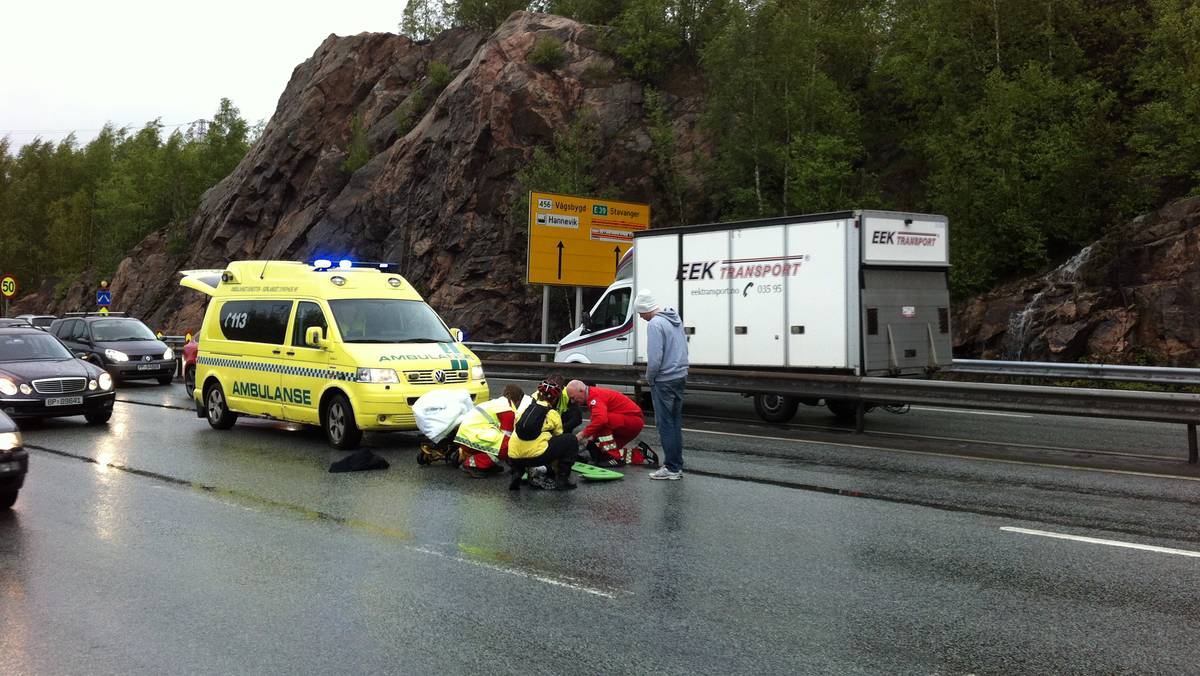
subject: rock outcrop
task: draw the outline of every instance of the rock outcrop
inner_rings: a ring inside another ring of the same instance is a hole
[[[516,173],[528,164],[535,148],[552,146],[556,134],[582,115],[590,116],[601,139],[595,163],[598,185],[614,186],[622,199],[650,202],[656,208],[651,148],[640,84],[619,75],[613,60],[600,49],[599,29],[556,16],[517,12],[493,34],[456,29],[423,43],[390,33],[327,38],[310,59],[297,67],[259,141],[231,175],[207,192],[188,228],[188,250],[173,255],[164,234],[149,235],[121,264],[112,281],[117,306],[168,332],[195,329],[203,315],[204,297],[176,285],[180,269],[223,267],[228,261],[243,259],[309,260],[330,255],[394,262],[450,324],[467,329],[472,339],[535,341],[540,328],[541,290],[524,284],[526,231],[522,220],[509,214],[524,195]],[[700,149],[698,88],[666,86],[665,100],[670,108],[680,166],[689,168]],[[91,306],[96,275],[85,275],[58,300],[44,293],[23,300],[20,307],[61,312]],[[428,107],[415,105],[433,61],[448,65],[455,77]],[[352,173],[344,170],[355,118],[364,126],[370,160]],[[547,36],[562,41],[563,59],[558,66],[535,65],[527,59],[536,41]],[[398,111],[424,111],[409,124],[400,122]]]
[[[1190,367],[1200,365],[1200,231],[1200,198],[1186,198],[1115,229],[1058,268],[1042,276],[1008,284],[964,303],[955,312],[954,327],[956,357],[1160,365]]]

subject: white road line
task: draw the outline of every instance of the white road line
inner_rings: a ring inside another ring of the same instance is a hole
[[[1200,477],[1193,477],[1100,468],[1091,468],[1057,464],[1041,463],[954,454],[918,451],[854,444],[809,440],[714,431],[690,428],[682,428],[684,432],[725,436],[744,437],[752,439],[814,444],[838,447],[945,458],[949,458],[1046,468],[1052,468],[1070,470],[1179,480],[1196,482],[1200,482]],[[644,429],[655,429],[654,425],[646,425]]]
[[[491,570],[541,582],[547,584],[566,588],[609,599],[615,599],[616,595],[610,592],[578,583],[573,581],[569,578],[552,577],[544,574],[533,573],[523,570],[447,554],[439,551],[419,546],[408,547],[413,551]]]
[[[958,409],[931,407],[919,407],[913,406],[912,410],[930,411],[967,414],[989,416],[1018,418],[1030,418],[1034,417],[1033,415],[1002,412],[993,412],[964,409]]]
[[[1119,541],[1072,535],[1036,530],[1013,527],[1000,527],[1002,531],[1017,533],[1096,544],[1149,551],[1191,557],[1200,558],[1200,551],[1185,550]]]

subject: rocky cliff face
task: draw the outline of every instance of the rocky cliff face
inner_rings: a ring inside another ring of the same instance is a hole
[[[540,290],[524,284],[526,229],[509,215],[524,193],[515,176],[528,163],[536,147],[552,145],[555,135],[584,113],[592,117],[601,137],[597,185],[613,185],[624,200],[654,202],[651,149],[640,85],[618,75],[612,59],[600,50],[598,29],[548,14],[516,13],[492,35],[455,29],[423,44],[390,33],[327,38],[310,59],[298,66],[260,140],[231,175],[208,192],[188,229],[189,250],[172,255],[163,234],[150,235],[121,264],[112,281],[117,307],[170,332],[197,328],[203,315],[204,297],[177,286],[178,270],[223,267],[228,261],[243,259],[307,260],[329,255],[394,262],[452,326],[462,326],[477,340],[535,340],[540,329]],[[701,143],[696,127],[700,101],[668,86],[665,100],[670,108],[681,166],[691,166]],[[397,109],[409,110],[433,61],[448,65],[455,77],[409,129],[397,122]],[[76,281],[63,299],[55,301],[47,291],[23,300],[19,308],[60,312],[93,306],[94,275]],[[342,170],[356,115],[367,130],[370,160],[353,174]],[[546,35],[562,41],[565,57],[557,67],[536,66],[527,59],[536,41]]]
[[[1112,232],[1048,274],[1009,284],[964,303],[955,314],[955,356],[1046,361],[1091,361],[1107,363],[1145,363],[1153,365],[1196,366],[1200,363],[1200,236],[1200,198],[1188,198],[1138,218]]]

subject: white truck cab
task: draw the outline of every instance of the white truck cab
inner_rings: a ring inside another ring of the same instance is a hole
[[[582,324],[559,341],[555,358],[555,362],[629,365],[633,363],[633,339],[636,317],[632,310],[632,300],[636,292],[633,288],[632,271],[632,248],[624,254],[618,265],[617,278],[607,289],[590,311],[584,315]]]

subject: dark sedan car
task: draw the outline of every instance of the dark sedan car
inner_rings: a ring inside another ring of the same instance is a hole
[[[83,415],[89,424],[104,424],[111,418],[115,396],[112,377],[102,369],[77,358],[54,336],[34,328],[0,329],[0,410],[13,418],[39,418]]]
[[[28,453],[23,447],[22,437],[16,425],[11,418],[0,411],[0,510],[12,507],[16,500],[28,469]]]
[[[89,361],[104,368],[118,382],[136,379],[155,379],[163,385],[172,383],[176,367],[174,351],[157,338],[145,324],[135,318],[92,315],[55,320],[50,329],[73,352],[86,354]]]

